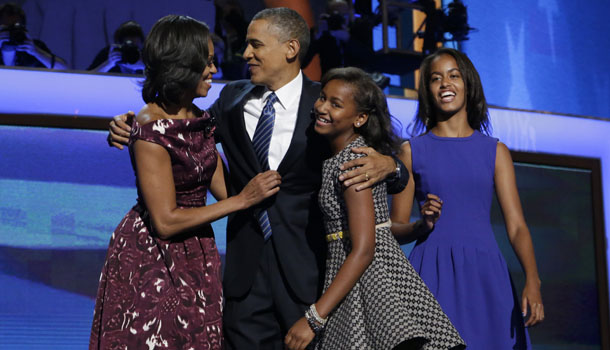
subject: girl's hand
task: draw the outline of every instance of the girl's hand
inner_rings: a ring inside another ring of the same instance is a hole
[[[421,208],[420,212],[426,228],[428,232],[434,229],[434,227],[440,216],[443,203],[441,199],[437,196],[433,194],[427,194],[427,198]]]
[[[289,350],[304,350],[307,346],[314,338],[315,334],[311,329],[305,317],[302,317],[291,327],[287,334],[285,338],[285,344]]]
[[[540,283],[530,282],[529,284],[527,281],[522,294],[522,313],[524,318],[527,315],[528,305],[530,310],[530,316],[524,325],[527,327],[533,326],[543,321],[544,319],[544,307],[542,301],[540,289]]]

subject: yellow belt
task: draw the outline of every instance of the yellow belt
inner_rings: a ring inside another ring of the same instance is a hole
[[[342,239],[343,238],[349,236],[349,231],[339,231],[337,232],[331,233],[326,235],[326,242],[330,242]],[[388,220],[388,221],[375,225],[375,229],[386,227],[391,227],[391,220]]]

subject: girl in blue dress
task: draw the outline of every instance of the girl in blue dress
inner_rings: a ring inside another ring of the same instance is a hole
[[[530,233],[525,222],[517,190],[513,165],[509,150],[504,144],[489,136],[489,123],[487,105],[478,73],[467,56],[453,49],[442,48],[422,62],[419,90],[419,106],[415,124],[415,133],[421,133],[401,146],[401,158],[411,175],[407,188],[393,198],[391,217],[394,235],[406,241],[418,240],[409,258],[467,344],[469,350],[527,349],[531,347],[526,328],[543,321],[544,313],[540,290],[540,282]],[[507,265],[494,238],[490,221],[490,210],[494,190],[497,195],[503,213],[510,242],[525,272],[526,280],[520,304],[511,281]],[[419,203],[422,219],[413,223],[409,222],[414,196]]]

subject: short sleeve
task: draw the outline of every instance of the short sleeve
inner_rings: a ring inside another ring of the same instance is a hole
[[[348,149],[342,152],[345,154],[341,157],[339,157],[339,161],[337,165],[338,166],[339,166],[344,163],[352,160],[364,157],[366,157],[366,154],[358,154],[351,151],[351,149]],[[350,171],[355,169],[355,167],[353,167],[348,169],[342,170],[339,169],[339,175],[344,174]]]
[[[340,152],[337,156],[337,167],[346,162],[359,158],[366,157],[366,154],[360,154],[352,152],[351,149],[357,147],[367,147],[367,144],[361,136],[353,141]],[[355,169],[355,167],[343,170],[338,169],[339,174],[343,174]]]
[[[130,135],[129,145],[132,145],[135,141],[140,140],[158,144],[164,147],[171,147],[171,141],[167,132],[173,121],[166,119],[158,120],[142,125],[134,121]]]

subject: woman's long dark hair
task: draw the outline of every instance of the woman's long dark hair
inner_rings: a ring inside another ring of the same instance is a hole
[[[470,127],[487,135],[491,134],[491,125],[489,119],[488,108],[484,94],[482,84],[478,73],[471,61],[466,55],[456,50],[449,48],[441,48],[424,59],[420,67],[420,73],[418,95],[418,107],[417,114],[409,132],[413,136],[427,132],[438,124],[433,98],[430,93],[431,64],[437,58],[443,55],[448,55],[454,58],[457,64],[465,84],[467,117]]]
[[[389,112],[385,95],[368,74],[359,68],[351,67],[344,68],[335,68],[328,71],[323,77],[321,83],[323,88],[330,80],[339,80],[347,83],[351,85],[353,89],[353,98],[355,102],[358,113],[366,113],[368,116],[368,121],[362,126],[355,129],[355,132],[363,136],[368,145],[375,149],[382,154],[388,155],[396,152],[399,148],[401,140],[395,133],[392,123],[392,117]]]
[[[145,66],[145,78],[142,89],[142,97],[147,104],[153,102],[161,105],[178,104],[185,93],[196,89],[203,73],[208,63],[209,50],[208,45],[210,34],[208,26],[204,23],[187,16],[168,15],[157,21],[146,38],[143,51],[142,59]]]

